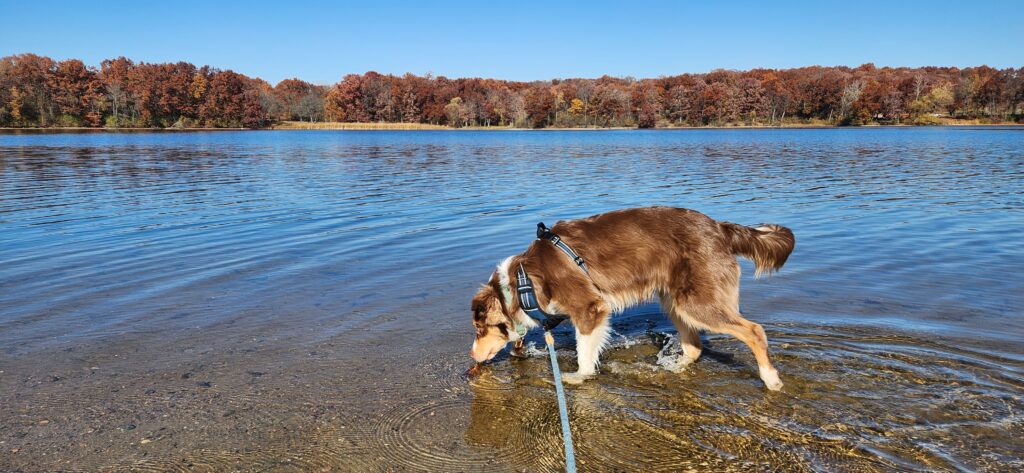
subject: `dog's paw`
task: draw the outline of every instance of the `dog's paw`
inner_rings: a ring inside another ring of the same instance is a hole
[[[759,370],[759,374],[762,380],[765,384],[767,388],[772,391],[778,391],[782,389],[783,385],[779,377],[777,370],[773,369],[769,370]]]
[[[562,373],[562,379],[563,383],[573,385],[578,385],[583,383],[587,379],[588,379],[594,375],[589,375],[581,374],[577,372],[571,373]]]

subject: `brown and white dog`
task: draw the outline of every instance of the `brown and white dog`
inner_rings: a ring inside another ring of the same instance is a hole
[[[516,269],[521,265],[532,281],[540,307],[549,314],[568,314],[576,332],[578,371],[562,375],[565,382],[576,384],[597,373],[598,357],[608,338],[610,314],[657,297],[666,313],[677,328],[683,353],[677,364],[679,370],[699,358],[702,348],[699,330],[730,334],[748,345],[757,360],[760,377],[770,390],[779,390],[783,385],[769,359],[767,340],[762,326],[744,319],[739,312],[739,287],[740,267],[734,255],[742,255],[755,263],[757,275],[781,269],[795,246],[792,230],[778,225],[764,225],[754,228],[714,220],[694,210],[665,207],[650,207],[615,211],[572,221],[560,221],[551,229],[587,262],[589,276],[549,240],[535,240],[524,253],[504,259],[472,300],[473,321],[477,335],[469,355],[479,363],[493,358],[506,344],[520,339],[516,326],[534,327],[538,324],[521,310],[515,294]]]

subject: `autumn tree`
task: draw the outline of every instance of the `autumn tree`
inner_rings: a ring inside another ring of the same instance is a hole
[[[199,108],[199,118],[205,126],[216,127],[232,127],[243,126],[245,119],[245,113],[248,99],[251,108],[253,102],[258,103],[258,97],[246,97],[246,86],[242,76],[229,70],[216,73],[210,80],[205,99]]]
[[[637,119],[637,126],[640,128],[654,128],[661,116],[662,108],[660,97],[659,89],[651,83],[635,86],[632,96],[632,103]]]
[[[256,129],[262,128],[268,125],[270,121],[269,117],[266,112],[261,106],[260,99],[260,92],[256,89],[250,89],[243,92],[242,115],[241,123],[245,128]]]
[[[130,120],[125,116],[129,114],[134,118],[136,110],[130,100],[130,93],[127,86],[129,71],[134,67],[134,63],[123,57],[115,59],[102,61],[99,76],[106,91],[111,113],[107,120],[107,124],[114,127],[124,126]]]
[[[445,112],[448,124],[455,127],[460,127],[466,125],[468,113],[467,108],[461,97],[455,97],[450,100],[449,104],[445,106]]]
[[[754,78],[747,77],[739,80],[736,84],[736,90],[734,94],[739,120],[747,121],[750,125],[754,125],[758,119],[766,117],[768,108],[769,108],[767,94],[760,81]]]
[[[329,91],[325,98],[325,113],[328,120],[340,122],[364,122],[369,120],[368,114],[364,109],[362,97],[362,76],[355,74],[350,74],[346,76]]]
[[[541,84],[538,84],[528,89],[524,97],[524,105],[528,123],[535,128],[543,127],[549,124],[555,109],[555,97],[549,88]]]
[[[46,85],[61,117],[60,124],[78,126],[85,124],[92,126],[99,126],[104,106],[102,86],[96,75],[95,71],[86,67],[82,61],[73,59],[57,63],[54,69],[47,75]],[[84,117],[86,123],[81,122]]]
[[[630,107],[630,96],[623,87],[607,83],[596,86],[593,98],[593,105],[591,112],[595,119],[604,126],[623,126],[627,124]]]
[[[847,123],[854,119],[853,114],[853,106],[859,99],[864,88],[864,82],[861,80],[856,80],[844,86],[839,102],[839,112],[838,117],[842,122]]]
[[[55,107],[48,84],[48,77],[55,68],[55,63],[52,59],[32,54],[23,54],[3,58],[3,67],[0,67],[0,83],[5,84],[7,113],[13,120],[13,124],[22,126],[35,124],[41,126],[48,126],[51,122],[54,115]]]

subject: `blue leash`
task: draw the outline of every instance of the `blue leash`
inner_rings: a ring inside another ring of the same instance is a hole
[[[565,453],[566,473],[576,473],[575,457],[564,390],[554,345],[554,341],[550,331],[569,317],[564,315],[547,313],[541,309],[532,283],[521,262],[516,272],[517,280],[517,285],[516,289],[519,305],[523,312],[538,322],[543,328],[545,332],[544,336],[551,362],[559,408]],[[583,259],[557,235],[552,232],[542,223],[537,224],[537,238],[550,241],[570,258],[583,272],[589,276],[589,271]]]
[[[544,337],[548,350],[553,372],[561,420],[561,427],[565,451],[566,473],[576,473],[576,469],[573,444],[568,415],[567,405],[559,367],[557,361],[553,338],[549,331],[545,331]]]

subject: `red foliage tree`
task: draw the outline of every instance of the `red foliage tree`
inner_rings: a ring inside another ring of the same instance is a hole
[[[47,85],[54,103],[67,124],[82,124],[76,121],[84,118],[86,124],[92,126],[100,126],[105,104],[102,83],[98,78],[96,71],[86,67],[82,61],[73,59],[60,62],[47,76]]]
[[[552,118],[555,108],[555,97],[549,87],[542,85],[538,85],[528,89],[524,97],[524,103],[527,119],[532,126],[537,128],[546,126]]]
[[[654,128],[662,114],[662,110],[660,89],[652,83],[648,83],[634,88],[632,96],[633,105],[637,119],[637,126],[640,128]]]

